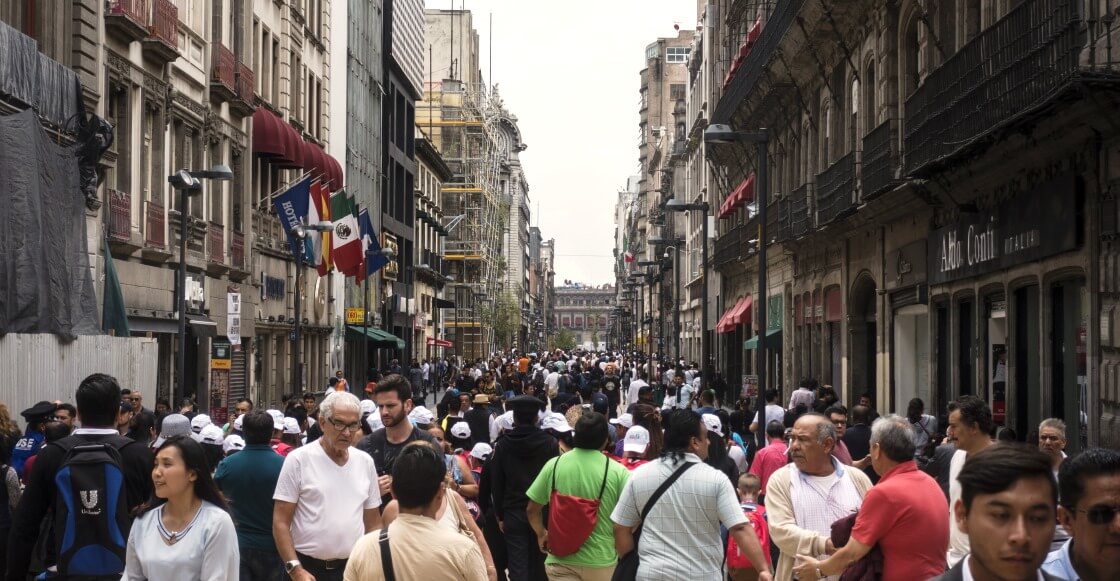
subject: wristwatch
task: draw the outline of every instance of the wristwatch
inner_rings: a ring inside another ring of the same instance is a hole
[[[290,575],[295,569],[301,566],[300,560],[291,560],[285,562],[284,565],[285,572]]]

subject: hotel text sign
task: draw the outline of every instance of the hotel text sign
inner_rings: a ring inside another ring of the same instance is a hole
[[[956,224],[932,231],[927,250],[928,282],[938,284],[997,271],[1076,248],[1078,241],[1078,209],[1081,205],[1075,174],[1066,174],[991,209],[973,214],[963,214]]]

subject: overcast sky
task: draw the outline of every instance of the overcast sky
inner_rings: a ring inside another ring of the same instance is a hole
[[[638,172],[638,132],[639,72],[644,66],[644,47],[659,37],[675,37],[674,23],[687,30],[696,27],[696,2],[692,0],[571,0],[559,3],[536,0],[465,0],[465,8],[471,11],[482,46],[480,61],[484,77],[490,77],[490,15],[493,14],[493,79],[508,110],[518,117],[521,134],[529,148],[520,155],[529,186],[533,225],[540,226],[544,239],[556,239],[556,281],[571,280],[594,285],[613,282],[614,204],[628,177]],[[453,0],[425,0],[428,8],[451,9]],[[464,7],[463,0],[454,0],[456,9]]]

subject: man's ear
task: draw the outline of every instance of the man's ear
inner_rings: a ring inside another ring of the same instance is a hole
[[[1057,517],[1060,525],[1072,536],[1073,534],[1073,520],[1075,516],[1072,511],[1061,505],[1057,506]]]
[[[954,514],[957,528],[960,532],[966,535],[968,534],[968,525],[967,521],[968,509],[965,507],[962,499],[958,499],[954,506]]]

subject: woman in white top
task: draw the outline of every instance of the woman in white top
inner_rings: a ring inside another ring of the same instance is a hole
[[[177,436],[168,439],[157,451],[152,477],[154,484],[154,496],[141,510],[131,529],[127,547],[126,566],[122,581],[224,581],[239,578],[239,552],[235,529],[225,501],[213,481],[202,446],[188,436]]]
[[[909,403],[907,413],[907,418],[914,434],[916,447],[915,452],[916,457],[921,455],[927,444],[937,431],[937,421],[935,417],[924,413],[924,402],[919,398],[913,398]]]

